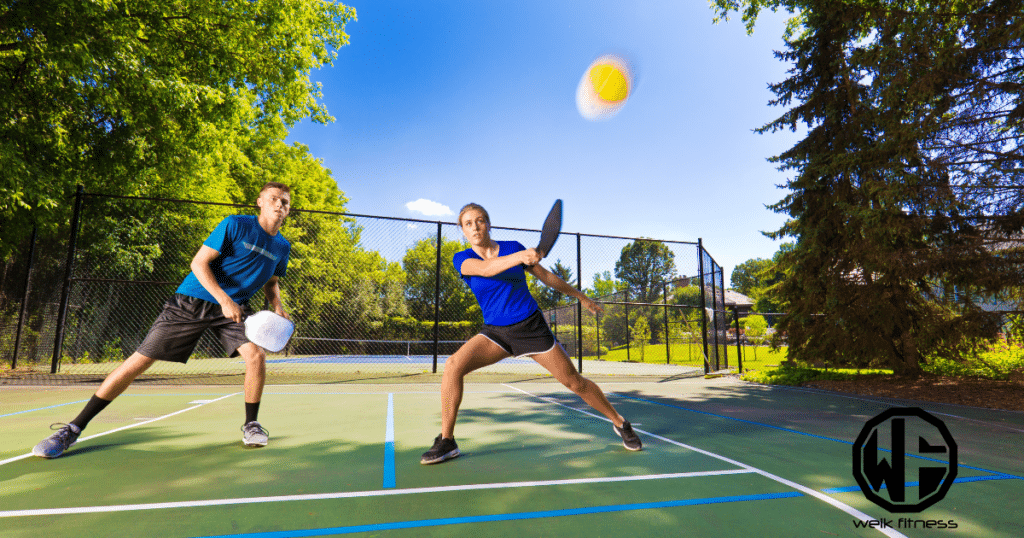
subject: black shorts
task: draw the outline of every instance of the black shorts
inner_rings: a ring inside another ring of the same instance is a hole
[[[541,312],[538,310],[524,320],[514,324],[506,326],[484,325],[479,333],[497,344],[512,356],[534,355],[544,353],[553,349],[558,344]]]
[[[245,334],[245,325],[224,317],[220,304],[176,293],[164,303],[164,308],[153,324],[137,352],[147,357],[159,360],[186,363],[205,331],[211,328],[219,339],[227,355],[232,357],[237,355],[237,349],[249,341]],[[245,317],[253,313],[247,303],[242,303],[241,307]]]

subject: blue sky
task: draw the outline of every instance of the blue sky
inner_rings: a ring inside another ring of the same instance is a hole
[[[739,20],[712,25],[713,12],[704,1],[645,2],[551,1],[494,2],[485,0],[433,2],[350,0],[359,18],[346,27],[352,43],[339,50],[334,64],[312,74],[323,86],[324,102],[336,121],[326,126],[304,122],[294,127],[288,140],[304,143],[329,168],[348,199],[349,212],[454,221],[459,208],[470,200],[486,206],[495,225],[538,229],[554,198],[565,200],[563,231],[684,241],[702,239],[706,248],[725,269],[726,282],[734,266],[752,257],[770,258],[779,245],[759,232],[777,229],[786,219],[764,207],[781,199],[787,176],[765,160],[795,144],[799,135],[787,132],[759,136],[751,131],[782,114],[783,109],[769,106],[769,83],[783,80],[788,66],[773,57],[773,50],[782,50],[783,14],[765,14],[750,37]],[[574,92],[591,61],[608,52],[623,55],[633,63],[636,75],[630,100],[613,119],[595,122],[584,119],[576,109]]]

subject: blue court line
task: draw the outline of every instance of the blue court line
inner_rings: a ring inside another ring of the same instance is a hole
[[[956,478],[953,483],[960,483],[984,481],[997,480],[1004,480],[1021,479],[1012,475],[995,475],[993,476],[977,476]],[[824,493],[838,493],[857,492],[861,491],[860,486],[850,486],[846,487],[840,487],[821,490]],[[917,487],[920,485],[918,481],[905,482],[905,487]],[[879,489],[886,489],[888,485],[883,483]]]
[[[0,418],[26,413],[42,410],[71,405],[79,403],[87,402],[90,400],[86,399],[87,400],[82,400],[59,404],[33,409],[11,413],[0,415]]]
[[[513,521],[630,511],[761,500],[802,497],[803,493],[795,492],[764,494],[679,500],[659,502],[629,504],[556,510],[512,513],[398,522],[342,527],[213,536],[207,538],[290,538],[322,536],[403,529],[433,527],[471,523]]]
[[[394,410],[393,393],[389,393],[386,422],[384,463],[383,488],[396,488],[395,452],[394,441]]]
[[[818,439],[836,442],[852,446],[854,443],[849,441],[812,434],[778,426],[702,411],[642,398],[615,393],[612,394],[619,397],[690,412],[749,424],[801,435]],[[975,470],[999,476],[1018,478],[1024,478],[987,469],[960,464],[958,462],[958,467]],[[940,463],[948,465],[948,461],[931,458],[913,454],[906,454],[907,457]],[[892,452],[888,449],[879,448],[878,451],[888,452]]]

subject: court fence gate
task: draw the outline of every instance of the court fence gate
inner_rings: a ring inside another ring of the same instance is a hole
[[[451,263],[453,253],[469,247],[455,222],[294,209],[280,232],[293,244],[287,274],[280,282],[285,307],[296,323],[296,335],[283,352],[268,355],[268,382],[325,382],[414,378],[443,371],[444,359],[480,330],[481,309]],[[21,247],[5,261],[0,283],[0,361],[8,367],[2,382],[94,382],[101,379],[136,349],[164,304],[188,272],[191,259],[217,223],[229,214],[253,213],[254,206],[202,201],[89,194],[80,187],[68,204],[69,222],[56,228],[27,230]],[[560,343],[579,369],[589,375],[646,376],[699,376],[729,367],[729,333],[737,318],[724,304],[724,271],[701,243],[563,232],[543,265],[600,303],[605,310],[595,315],[576,302],[528,276],[530,288]],[[236,383],[244,371],[238,358],[227,357],[217,340],[207,333],[186,365],[158,362],[139,379]],[[480,371],[481,375],[534,378],[548,374],[533,361],[512,357]],[[540,230],[493,226],[492,237],[532,246],[538,242]],[[254,311],[266,307],[262,290],[249,301]]]

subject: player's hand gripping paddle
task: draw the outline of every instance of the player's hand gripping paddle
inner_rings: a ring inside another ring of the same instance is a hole
[[[545,257],[549,254],[557,239],[560,232],[562,221],[562,200],[557,199],[546,218],[542,228],[540,241],[536,249],[541,258]]]
[[[245,332],[247,338],[252,342],[270,352],[279,352],[286,346],[294,331],[294,323],[288,319],[273,312],[264,310],[256,313],[246,318],[244,323],[246,327]]]

